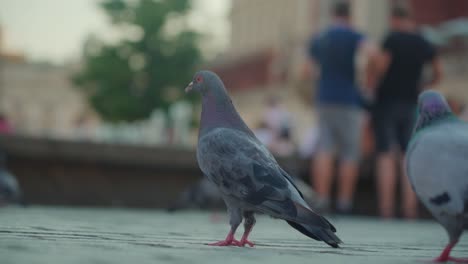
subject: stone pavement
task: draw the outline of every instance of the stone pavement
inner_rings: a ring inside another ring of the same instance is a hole
[[[112,264],[123,263],[220,263],[224,264],[235,263],[282,263],[286,264],[301,263],[418,263],[438,255],[447,240],[445,231],[433,221],[381,221],[371,218],[350,217],[329,219],[337,227],[339,235],[345,243],[341,249],[333,249],[323,243],[312,240],[300,234],[288,226],[285,222],[260,215],[251,238],[257,245],[253,248],[243,248],[231,247],[223,248],[207,246],[203,244],[224,238],[228,230],[227,219],[224,212],[215,214],[207,212],[190,211],[170,214],[162,211],[147,210],[94,208],[68,208],[46,207],[12,208],[0,208],[0,264],[21,263],[33,264],[78,263]],[[464,237],[452,254],[458,257],[468,257],[468,237]]]

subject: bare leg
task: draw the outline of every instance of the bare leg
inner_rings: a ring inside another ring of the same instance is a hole
[[[403,213],[405,218],[414,219],[418,217],[418,203],[417,198],[411,186],[411,184],[408,177],[407,177],[405,160],[403,156],[402,165],[402,171],[401,175],[402,177],[402,191],[403,209]]]
[[[333,159],[332,155],[327,153],[322,152],[318,153],[314,161],[313,167],[312,182],[314,183],[314,187],[319,197],[323,201],[328,201],[330,195],[331,183],[332,179]],[[318,208],[321,209],[328,209],[326,208]]]
[[[226,236],[225,240],[213,243],[208,244],[208,245],[213,246],[230,246],[232,245],[237,246],[241,245],[239,241],[235,240],[234,235],[238,227],[242,221],[241,209],[235,208],[230,207],[228,202],[226,202],[226,206],[227,205],[230,218],[230,222],[231,228],[227,236]]]
[[[383,153],[379,154],[377,162],[377,186],[379,201],[379,208],[380,216],[386,218],[390,218],[394,217],[394,203],[395,195],[396,173],[396,165],[394,157],[392,153]]]
[[[256,222],[256,220],[252,211],[247,211],[245,212],[244,213],[244,233],[239,243],[239,246],[245,246],[246,243],[248,245],[253,248],[254,244],[248,240],[248,237],[252,229]]]
[[[358,167],[355,161],[342,161],[340,165],[339,171],[339,175],[340,179],[339,178],[338,195],[338,207],[343,211],[350,211],[351,209],[355,188],[356,183],[358,174]]]

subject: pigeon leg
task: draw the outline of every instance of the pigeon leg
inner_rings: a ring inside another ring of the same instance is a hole
[[[434,262],[445,262],[449,261],[459,263],[468,263],[468,259],[462,259],[450,257],[450,253],[453,247],[456,245],[457,241],[456,241],[448,244],[443,251],[440,256],[435,259],[434,258]]]
[[[248,237],[252,229],[256,222],[256,220],[252,211],[246,211],[248,212],[244,212],[244,233],[239,243],[239,246],[245,246],[246,244],[253,248],[254,244],[248,240]]]
[[[455,246],[456,242],[450,242],[445,248],[442,252],[440,256],[434,259],[434,262],[447,262],[449,258],[450,253],[453,247]]]
[[[236,240],[235,241],[234,235],[238,226],[239,226],[242,220],[241,212],[240,209],[234,209],[230,208],[228,203],[225,204],[227,204],[230,217],[230,221],[231,229],[228,234],[225,240],[213,243],[208,244],[208,245],[213,246],[230,246],[234,245],[235,246],[239,246],[240,242]]]
[[[207,244],[207,245],[214,246],[230,246],[234,245],[235,246],[239,246],[240,244],[240,242],[236,240],[235,240],[234,236],[235,230],[234,232],[232,228],[225,239],[225,240],[212,243]]]

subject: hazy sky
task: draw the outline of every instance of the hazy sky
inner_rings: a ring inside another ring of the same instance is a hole
[[[46,60],[58,63],[78,58],[84,39],[91,33],[96,33],[100,38],[111,39],[117,35],[111,30],[106,16],[98,7],[99,0],[0,0],[0,23],[3,33],[3,50],[8,51],[25,53],[29,58],[36,60]],[[214,35],[213,46],[222,48],[228,40],[229,30],[227,18],[230,0],[195,0],[195,6],[198,15],[192,18],[194,24],[200,28],[207,29]]]

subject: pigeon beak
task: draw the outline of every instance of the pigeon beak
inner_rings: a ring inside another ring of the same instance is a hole
[[[186,94],[187,93],[191,91],[193,87],[193,82],[190,82],[186,88],[185,89]]]

